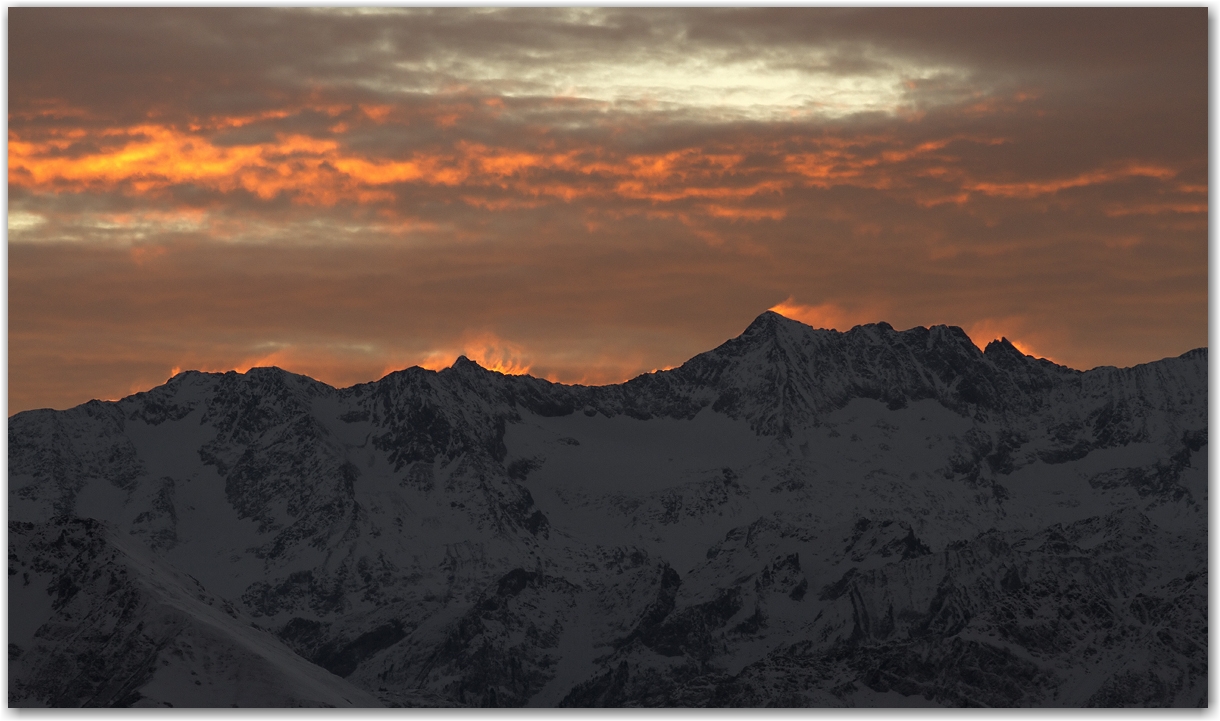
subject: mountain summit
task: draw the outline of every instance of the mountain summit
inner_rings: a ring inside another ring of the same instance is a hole
[[[10,419],[10,705],[787,706],[962,706],[1205,705],[1207,701],[1207,350],[1127,369],[1077,371],[1024,355],[1004,339],[979,350],[959,327],[896,329],[885,323],[822,331],[766,311],[737,337],[679,366],[604,387],[571,386],[490,371],[463,357],[439,373],[414,367],[343,390],[271,367],[229,374],[188,372],[120,401],[20,413]]]

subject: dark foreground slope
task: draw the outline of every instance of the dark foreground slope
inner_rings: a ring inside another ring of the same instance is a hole
[[[958,328],[896,330],[884,324],[823,332],[766,312],[740,336],[676,368],[606,387],[567,386],[490,372],[463,358],[439,373],[414,368],[341,390],[270,367],[230,374],[181,373],[159,387],[113,403],[91,402],[67,411],[30,411],[10,418],[10,705],[423,705],[580,706],[1207,705],[1207,350],[1127,369],[1077,371],[1023,355],[1003,340],[980,352]]]

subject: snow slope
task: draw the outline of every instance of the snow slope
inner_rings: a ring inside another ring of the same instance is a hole
[[[675,368],[605,387],[567,386],[489,371],[464,358],[440,373],[413,368],[343,390],[273,368],[218,374],[186,372],[143,394],[62,411],[29,411],[10,418],[10,704],[61,705],[739,705],[1186,705],[1206,705],[1207,350],[1131,368],[1081,372],[1022,355],[1005,340],[979,351],[958,328],[816,330],[768,311],[738,337]]]

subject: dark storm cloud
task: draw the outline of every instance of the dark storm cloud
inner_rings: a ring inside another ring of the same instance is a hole
[[[1004,333],[1027,349],[1076,366],[1133,364],[1206,343],[1206,9],[662,9],[336,10],[15,8],[10,11],[10,410],[117,396],[162,380],[174,366],[219,369],[271,362],[336,383],[356,382],[411,363],[445,365],[461,351],[498,367],[570,381],[607,382],[678,362],[736,333],[767,306],[833,328],[883,319],[899,325],[961,324],[981,342]]]

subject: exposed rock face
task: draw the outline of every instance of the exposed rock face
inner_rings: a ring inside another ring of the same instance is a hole
[[[91,519],[58,517],[43,525],[11,521],[9,533],[9,631],[10,704],[20,706],[293,706],[377,706],[376,698],[301,658],[267,632],[253,627],[248,616],[231,604],[208,593],[197,581],[172,569],[150,553],[112,535],[100,522]]]
[[[960,329],[941,326],[897,332],[884,323],[826,332],[765,312],[740,336],[675,368],[606,387],[566,386],[488,371],[464,358],[440,373],[413,368],[343,390],[273,368],[226,374],[182,373],[146,393],[62,411],[30,411],[10,418],[10,705],[385,705],[582,706],[1207,705],[1207,350],[1132,368],[1077,371],[1023,355],[1004,340],[979,351]]]

